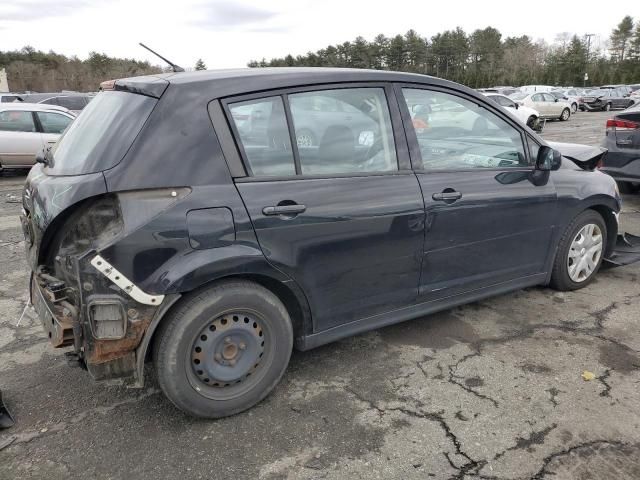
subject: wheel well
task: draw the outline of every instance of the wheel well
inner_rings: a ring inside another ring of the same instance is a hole
[[[614,214],[612,210],[608,207],[604,205],[595,205],[588,208],[591,210],[593,210],[600,214],[603,218],[607,229],[607,243],[605,251],[605,256],[609,255],[613,249],[616,243],[618,231],[618,224]]]
[[[260,285],[268,290],[272,293],[283,303],[289,314],[292,324],[294,339],[311,332],[311,315],[308,307],[302,304],[294,292],[287,286],[281,282],[265,275],[255,274],[243,274],[239,275],[231,275],[213,280],[186,294],[168,309],[155,327],[151,333],[152,337],[149,341],[147,349],[145,353],[145,361],[149,360],[157,334],[161,326],[172,310],[179,306],[185,299],[196,293],[220,283],[235,280],[244,280],[253,282]]]

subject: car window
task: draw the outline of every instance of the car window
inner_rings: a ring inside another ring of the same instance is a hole
[[[82,96],[61,96],[63,97],[58,97],[58,101],[59,105],[64,107],[70,110],[82,110],[86,104],[86,99]]]
[[[511,108],[515,108],[515,106],[514,102],[507,98],[503,96],[496,96],[495,99],[497,99],[497,103],[502,106],[505,107]]]
[[[64,115],[56,113],[48,112],[35,112],[42,126],[43,133],[51,133],[58,134],[63,132],[70,123],[71,123],[72,119]]]
[[[51,97],[53,98],[49,98],[39,103],[43,104],[54,105],[59,105],[58,98],[59,97]]]
[[[544,100],[542,94],[536,94],[531,97],[532,101],[537,102],[543,102]]]
[[[2,111],[0,114],[0,131],[25,132],[35,132],[36,130],[31,111]]]
[[[546,93],[543,94],[544,100],[544,101],[549,102],[555,102],[556,100],[556,99],[553,95]]]
[[[421,153],[424,170],[470,169],[485,168],[519,167],[528,166],[520,131],[493,113],[473,102],[447,93],[418,89],[403,89],[403,94],[412,117],[412,126],[415,132]]]
[[[281,97],[270,97],[230,104],[229,108],[247,163],[251,174],[255,176],[276,176],[295,175],[295,167],[293,155],[284,107]]]
[[[292,94],[288,96],[300,161],[301,173],[307,175],[397,171],[398,169],[393,133],[386,97],[383,88],[345,88]],[[308,105],[332,106],[332,109],[309,110]]]

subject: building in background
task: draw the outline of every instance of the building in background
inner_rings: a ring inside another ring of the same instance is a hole
[[[9,92],[8,82],[7,77],[6,71],[4,68],[0,69],[0,93],[5,93]]]

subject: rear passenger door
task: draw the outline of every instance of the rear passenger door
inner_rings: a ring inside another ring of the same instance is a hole
[[[71,117],[60,113],[52,112],[36,112],[36,116],[39,124],[39,129],[42,133],[42,137],[45,147],[53,145],[59,138],[62,133],[73,120]]]
[[[341,85],[320,88],[283,91],[251,97],[228,99],[223,103],[245,165],[247,177],[235,179],[237,187],[246,205],[263,252],[269,261],[296,281],[303,288],[311,307],[316,331],[398,309],[414,302],[417,295],[423,244],[424,212],[421,191],[415,174],[411,171],[404,132],[397,133],[401,125],[397,102],[387,102],[393,96],[390,88],[383,85]],[[248,121],[257,110],[262,121],[254,127]],[[309,105],[335,105],[327,111],[310,109]]]

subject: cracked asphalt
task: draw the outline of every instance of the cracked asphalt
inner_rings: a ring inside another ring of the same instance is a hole
[[[0,177],[0,372],[0,388],[18,424],[0,433],[0,479],[154,479],[158,478],[207,479],[543,479],[640,479],[640,286],[640,264],[601,272],[594,283],[580,291],[561,294],[545,288],[526,289],[354,337],[307,352],[295,352],[283,381],[265,401],[246,413],[216,421],[195,420],[179,412],[162,396],[153,380],[143,391],[93,383],[83,370],[66,366],[62,351],[50,348],[36,319],[27,314],[17,326],[26,300],[27,273],[18,218],[20,206],[10,195],[19,197],[24,175]],[[599,144],[607,114],[579,113],[567,123],[549,122],[544,135],[550,139]],[[621,221],[625,230],[640,236],[640,196],[626,196]],[[586,370],[596,377],[587,382],[581,377]]]

